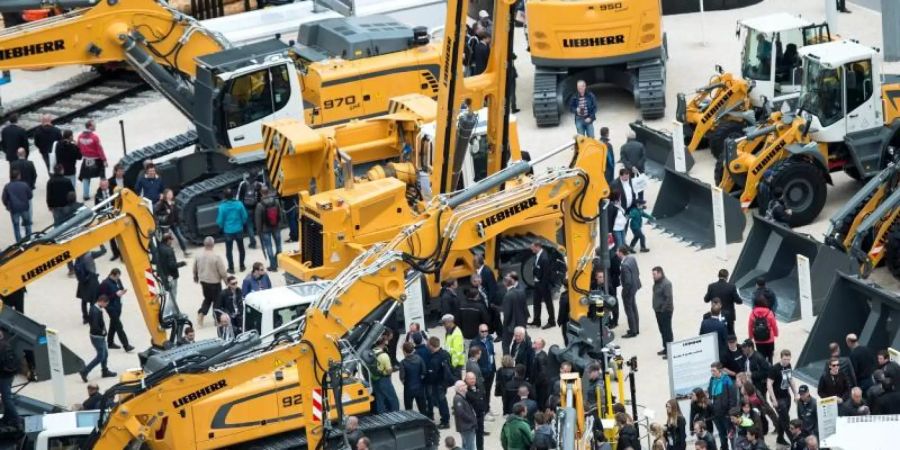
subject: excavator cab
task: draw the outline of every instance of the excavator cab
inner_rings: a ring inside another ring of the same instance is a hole
[[[281,118],[291,117],[302,118],[303,105],[299,77],[292,60],[287,54],[289,47],[278,40],[270,40],[242,47],[230,49],[197,58],[198,65],[194,107],[196,111],[198,134],[202,148],[210,149],[227,148],[239,154],[239,148],[262,141],[262,123]]]
[[[800,69],[802,61],[798,50],[805,46],[830,40],[830,32],[827,24],[814,24],[798,16],[786,13],[778,13],[738,22],[738,36],[742,43],[741,60],[741,74],[744,79],[754,83],[754,87],[750,92],[751,101],[756,108],[763,107],[766,99],[777,105],[784,101],[794,101],[800,93],[802,79]]]

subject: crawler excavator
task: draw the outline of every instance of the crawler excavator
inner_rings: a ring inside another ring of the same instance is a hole
[[[584,351],[596,350],[602,324],[589,314],[589,288],[593,247],[598,240],[595,224],[602,200],[610,193],[603,177],[606,147],[594,140],[578,136],[571,165],[528,176],[535,165],[521,160],[461,191],[433,197],[420,217],[387,242],[374,245],[357,257],[305,311],[303,316],[271,332],[280,338],[270,345],[259,345],[265,337],[250,331],[227,343],[217,342],[218,350],[185,356],[183,348],[155,355],[148,363],[153,372],[131,372],[135,379],[118,384],[103,394],[108,409],[86,446],[97,450],[120,449],[136,443],[147,449],[212,448],[330,448],[343,440],[340,424],[351,398],[360,393],[347,387],[358,379],[355,363],[371,358],[368,351],[383,333],[386,322],[404,300],[407,269],[423,272],[438,271],[450,254],[479,246],[506,229],[524,223],[553,206],[563,214],[571,321],[575,322]],[[435,425],[417,413],[409,411],[362,417],[360,428],[375,440],[374,447],[421,448],[437,445]],[[280,401],[263,401],[238,388],[262,377],[277,380],[269,389],[291,389],[293,394]],[[294,412],[284,420],[260,422],[261,418],[280,410]],[[406,185],[393,177],[369,182],[404,189]],[[545,156],[549,158],[572,145],[568,145]],[[303,427],[304,436],[295,432]],[[117,405],[109,403],[118,396]]]
[[[717,159],[723,151],[725,139],[743,136],[743,129],[764,121],[772,110],[778,110],[783,102],[795,104],[800,92],[800,60],[798,50],[805,46],[831,41],[831,36],[827,23],[814,23],[795,15],[782,12],[738,21],[736,34],[742,44],[740,77],[717,66],[708,84],[698,89],[689,101],[683,93],[677,94],[676,119],[683,124],[683,133],[686,150],[692,153],[706,145]],[[662,166],[672,167],[672,138],[669,134],[650,128],[639,121],[631,124],[638,140],[644,144],[647,152],[648,173],[660,177]],[[688,166],[692,165],[692,157],[687,154]]]
[[[176,200],[183,214],[185,236],[196,243],[209,234],[218,234],[214,213],[224,187],[236,187],[247,171],[262,170],[261,127],[262,122],[292,116],[316,127],[384,113],[391,97],[415,92],[431,97],[436,96],[439,48],[429,43],[426,29],[411,29],[383,16],[328,19],[301,25],[298,42],[292,46],[273,39],[238,47],[160,0],[71,0],[66,7],[86,6],[66,14],[0,31],[0,70],[41,68],[75,64],[98,65],[123,61],[194,123],[196,130],[126,155],[120,163],[126,168],[126,184],[134,184],[145,160],[153,160],[197,144],[197,151],[159,163],[158,170],[166,185],[180,188]],[[7,6],[21,9],[22,1]],[[44,3],[40,0],[33,0],[35,7]]]
[[[575,90],[576,80],[584,80],[589,84],[607,81],[633,93],[635,107],[639,108],[644,119],[651,120],[661,118],[665,111],[665,93],[667,49],[662,24],[661,3],[656,0],[634,0],[626,2],[597,2],[585,0],[533,0],[525,3],[526,21],[529,49],[535,68],[533,99],[533,113],[538,126],[555,126],[559,124],[562,110]]]
[[[508,69],[511,65],[513,18],[510,10],[512,1],[496,2],[491,55],[485,73],[464,79],[461,64],[463,50],[467,1],[449,2],[441,62],[442,68],[437,103],[420,95],[410,95],[394,99],[389,115],[325,129],[314,130],[296,121],[286,120],[263,125],[268,154],[267,171],[271,182],[282,196],[300,194],[300,252],[282,252],[278,261],[288,274],[299,280],[329,279],[345,268],[364,248],[387,239],[418,217],[431,197],[457,190],[488,174],[496,173],[510,161],[522,158],[513,121],[509,120]],[[503,267],[517,270],[528,265],[528,245],[535,240],[554,249],[559,221],[552,213],[519,228],[507,229],[499,241],[489,241],[483,250],[489,265],[496,269]],[[464,251],[447,258],[448,265],[436,274],[426,276],[430,295],[438,295],[440,279],[469,277],[474,271],[472,252]],[[480,113],[486,120],[485,140],[478,145],[468,145]],[[404,188],[392,184],[384,191],[372,182],[389,176],[404,180]],[[521,270],[527,285],[531,284],[531,270]],[[428,124],[436,119],[433,133]]]

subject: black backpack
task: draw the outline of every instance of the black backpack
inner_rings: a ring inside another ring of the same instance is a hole
[[[0,374],[11,375],[17,374],[20,370],[21,363],[14,350],[8,343],[2,343],[0,346]]]
[[[753,323],[753,337],[755,341],[768,341],[771,337],[771,331],[769,327],[768,321],[766,316],[754,316]]]

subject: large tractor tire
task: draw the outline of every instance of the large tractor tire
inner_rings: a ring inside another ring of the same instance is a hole
[[[772,192],[779,187],[783,190],[785,203],[788,209],[792,211],[789,222],[792,227],[802,226],[813,222],[822,210],[827,197],[826,180],[824,175],[819,167],[804,159],[797,158],[781,161],[773,166]]]
[[[900,222],[895,222],[891,227],[889,231],[886,247],[886,253],[883,260],[893,276],[897,279],[900,279]]]
[[[714,157],[719,158],[724,152],[726,139],[731,138],[738,138],[743,136],[744,123],[730,120],[723,120],[707,134],[707,139],[710,151]]]

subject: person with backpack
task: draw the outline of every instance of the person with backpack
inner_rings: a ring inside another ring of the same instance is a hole
[[[95,178],[104,178],[104,174],[107,163],[107,159],[99,137],[95,132],[95,125],[92,120],[88,120],[85,125],[85,129],[78,137],[76,142],[79,151],[82,157],[82,163],[78,178],[82,180],[83,188],[83,200],[86,201],[90,200],[91,180]]]
[[[15,350],[12,345],[11,339],[6,330],[0,329],[0,399],[3,405],[3,416],[0,420],[0,424],[19,426],[19,418],[15,403],[13,399],[12,390],[12,385],[15,377],[19,372],[21,368],[21,362]]]
[[[771,364],[773,359],[775,344],[775,340],[778,336],[778,328],[777,321],[765,297],[759,295],[755,300],[753,309],[748,319],[748,334],[752,339],[758,351],[766,357],[767,361]]]
[[[282,252],[281,229],[284,222],[282,215],[282,205],[277,195],[271,193],[268,187],[262,186],[260,189],[261,201],[256,205],[254,213],[254,222],[265,257],[270,261],[268,271],[273,272],[277,272],[277,255]]]
[[[258,176],[255,172],[246,173],[244,180],[238,185],[236,200],[239,200],[244,206],[246,215],[252,220],[245,220],[244,227],[244,231],[246,231],[249,238],[249,249],[256,249],[256,244],[255,235],[256,237],[255,223],[252,219],[257,205],[260,199],[260,190],[263,184],[257,180]]]

